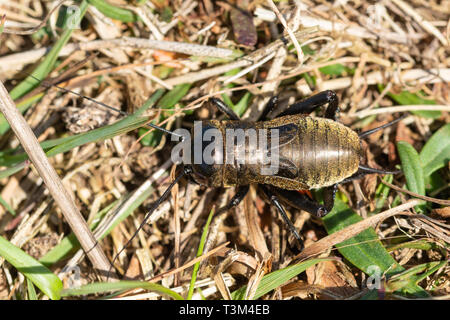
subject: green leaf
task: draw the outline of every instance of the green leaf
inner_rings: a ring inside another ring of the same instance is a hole
[[[106,16],[113,19],[128,23],[135,22],[138,20],[138,16],[133,12],[129,10],[122,8],[114,6],[103,0],[87,0],[94,6],[102,13]]]
[[[27,283],[28,299],[29,300],[38,300],[36,292],[33,284],[30,279],[26,278]]]
[[[430,100],[421,98],[416,94],[406,91],[402,91],[401,93],[397,94],[390,92],[387,95],[399,104],[402,105],[433,105],[437,104],[435,100]],[[410,111],[414,114],[422,117],[435,119],[441,117],[441,111],[432,111],[424,110],[422,111]],[[377,85],[380,92],[384,90],[385,86],[381,85]]]
[[[174,291],[167,288],[161,285],[153,283],[149,283],[144,281],[119,281],[114,283],[106,282],[102,282],[89,284],[76,288],[64,289],[61,293],[62,297],[85,295],[103,293],[114,291],[128,290],[140,288],[151,291],[155,291],[169,296],[176,300],[183,300],[183,297]]]
[[[368,274],[372,273],[373,266],[378,267],[382,273],[386,272],[386,276],[390,276],[398,272],[403,270],[389,254],[379,240],[377,235],[373,228],[368,228],[359,234],[337,245],[336,246],[341,254],[356,267]],[[359,215],[358,215],[343,202],[336,198],[334,207],[332,211],[322,219],[328,234],[331,234],[363,220]]]
[[[406,248],[416,249],[421,250],[439,250],[440,247],[434,242],[430,241],[426,239],[420,239],[418,240],[410,241],[397,244],[388,247],[388,251],[391,252],[401,249]]]
[[[339,76],[343,74],[347,69],[345,66],[339,63],[331,65],[319,68],[319,71],[326,75],[335,76]]]
[[[214,214],[214,210],[213,208],[210,212],[202,233],[200,243],[197,252],[197,257],[200,257],[203,253],[205,243],[209,228],[210,223]],[[197,274],[200,266],[200,261],[196,263],[195,263],[188,292],[187,300],[191,300],[193,295],[195,282],[197,278]]]
[[[390,189],[389,187],[382,183],[381,182],[377,188],[375,195],[375,209],[373,213],[374,214],[379,213],[384,206],[388,196]],[[385,175],[387,176],[383,177],[383,181],[390,183],[392,183],[393,179],[393,175]]]
[[[434,172],[439,169],[447,165],[450,160],[450,123],[442,127],[432,135],[423,148],[420,153],[420,160],[423,168],[423,172],[425,176],[430,176]]]
[[[324,261],[333,260],[329,258],[324,259],[313,259],[309,260],[293,265],[287,267],[270,273],[264,276],[261,280],[255,294],[254,299],[257,299],[284,284],[288,281],[304,271],[308,268],[320,262]],[[243,300],[245,297],[245,293],[247,289],[247,286],[243,286],[235,291],[231,294],[233,300]]]
[[[420,159],[418,154],[416,150],[408,142],[402,141],[397,142],[397,148],[401,162],[403,172],[405,176],[408,189],[413,192],[417,193],[421,195],[425,195],[425,184],[424,175]]]
[[[428,294],[426,294],[420,290],[418,290],[419,286],[418,285],[421,281],[428,277],[438,270],[446,265],[449,261],[435,261],[415,266],[393,277],[387,282],[386,287],[386,291],[391,292],[402,290],[407,292],[416,296],[424,297],[428,297]]]
[[[5,259],[27,278],[31,280],[39,289],[51,299],[56,300],[60,299],[60,293],[63,287],[63,285],[60,279],[42,264],[14,245],[2,237],[0,235],[0,256],[4,257]]]

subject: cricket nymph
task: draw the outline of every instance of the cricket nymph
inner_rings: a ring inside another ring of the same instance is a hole
[[[349,128],[335,121],[324,118],[317,118],[301,115],[289,115],[271,120],[256,122],[250,122],[231,120],[220,121],[212,120],[202,122],[202,136],[212,129],[218,131],[213,142],[209,138],[201,140],[202,148],[192,152],[192,176],[198,183],[214,187],[228,187],[253,184],[265,184],[289,190],[314,189],[333,185],[353,175],[358,169],[362,153],[360,140],[357,133]],[[194,158],[201,150],[203,156],[207,147],[213,150],[212,161],[206,161],[196,162]]]

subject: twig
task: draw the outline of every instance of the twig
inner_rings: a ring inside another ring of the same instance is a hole
[[[383,180],[381,182],[387,186],[395,190],[412,196],[423,200],[435,203],[442,205],[449,206],[450,204],[450,200],[446,200],[438,199],[421,195],[411,191],[401,188]]]
[[[232,82],[250,72],[255,69],[264,64],[270,60],[274,57],[276,53],[274,52],[262,59],[258,62],[254,64],[249,67],[242,70],[235,75],[233,76],[231,76],[225,80],[224,80],[223,84],[226,84]]]
[[[237,61],[226,64],[220,66],[202,70],[197,72],[192,72],[166,80],[165,83],[169,85],[175,85],[183,83],[191,83],[197,81],[206,79],[214,76],[219,75],[236,68],[249,66],[263,58],[267,56],[279,48],[284,45],[282,40],[279,39],[260,49],[246,56],[241,58]],[[297,38],[303,38],[317,31],[316,27],[304,30],[298,31],[294,33]]]
[[[396,207],[370,217],[327,236],[307,247],[298,255],[294,259],[304,260],[313,256],[315,256],[327,250],[333,246],[355,236],[370,227],[374,226],[378,223],[392,216],[404,214],[409,215],[405,211],[421,203],[422,200],[414,199]]]
[[[406,82],[416,82],[419,84],[424,84],[446,82],[450,82],[450,68],[446,68],[444,69],[430,69],[426,70],[422,69],[412,69],[403,71],[400,75],[396,74],[392,74],[392,82],[395,84],[400,84]],[[353,83],[353,77],[344,77],[340,78],[324,81],[321,88],[323,90],[336,90],[350,87]],[[360,78],[358,82],[363,82],[367,85],[372,85],[380,83],[386,83],[386,81],[389,77],[389,72],[375,71]],[[307,84],[298,86],[298,90],[302,92],[312,92]],[[303,67],[305,68],[291,75],[292,77],[308,71],[305,71],[307,67]],[[360,83],[356,84],[360,86]]]
[[[95,229],[94,236],[96,239],[100,239],[111,226],[112,226],[123,216],[124,212],[128,210],[142,194],[152,187],[152,184],[163,176],[163,175],[168,169],[172,165],[172,161],[169,159],[149,178],[145,182],[141,184],[139,188],[134,191],[129,198],[128,198],[115,210],[107,214],[107,216],[100,222],[99,226]],[[70,261],[66,264],[61,273],[65,272],[65,270],[69,270],[79,263],[83,257],[83,252],[80,250],[74,254]],[[155,211],[149,219],[150,224],[156,221],[161,217],[162,213]]]
[[[0,110],[8,121],[27,154],[44,181],[50,193],[57,203],[70,226],[93,265],[96,270],[99,271],[102,278],[106,276],[106,273],[109,268],[109,262],[106,257],[101,248],[96,241],[83,217],[74,203],[70,195],[64,187],[56,172],[49,162],[44,152],[28,124],[13,102],[2,82],[0,82]]]
[[[13,30],[9,28],[6,28],[2,31],[5,33],[21,35],[27,35],[32,34],[36,32],[43,27],[44,27],[51,15],[62,5],[65,0],[61,0],[46,16],[38,25],[28,30],[22,30],[24,31],[17,30]]]
[[[364,110],[359,112],[348,114],[350,116],[362,118],[367,116],[380,114],[387,113],[401,112],[416,111],[443,111],[450,112],[450,105],[399,105],[395,106],[368,110]]]
[[[201,256],[194,259],[182,266],[178,268],[173,269],[163,273],[148,280],[148,282],[156,282],[175,273],[181,272],[183,270],[192,266],[198,262],[202,261],[207,258],[218,253],[223,250],[227,250],[226,246],[230,243],[226,242],[211,250],[207,253],[202,255]]]
[[[410,16],[424,29],[431,34],[438,38],[441,43],[445,46],[448,46],[449,44],[447,40],[437,28],[433,26],[430,22],[426,20],[416,11],[408,4],[401,0],[392,0],[397,6],[401,8],[404,12]]]
[[[268,4],[276,15],[288,34],[290,38],[296,49],[299,63],[301,65],[303,64],[304,56],[303,52],[299,43],[290,27],[288,25],[286,21],[272,0],[267,0]],[[296,14],[299,15],[299,8],[295,9],[297,10]]]
[[[86,42],[68,44],[59,52],[59,56],[66,56],[77,50],[88,51],[103,49],[120,48],[147,49],[168,51],[197,56],[205,56],[221,58],[228,58],[232,59],[235,55],[234,51],[230,49],[220,48],[210,46],[194,44],[182,42],[153,40],[138,38],[125,37],[117,39],[97,40]],[[3,72],[14,71],[22,65],[34,62],[46,54],[51,48],[47,47],[9,55],[0,58],[0,70]]]

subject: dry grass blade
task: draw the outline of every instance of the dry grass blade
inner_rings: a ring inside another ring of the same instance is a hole
[[[411,191],[398,187],[388,182],[384,181],[382,181],[382,183],[391,188],[395,190],[400,192],[405,193],[414,197],[427,201],[443,205],[448,206],[450,205],[450,200],[446,200],[438,199],[421,195]]]
[[[374,226],[380,222],[394,215],[410,215],[410,213],[406,213],[405,211],[421,203],[421,200],[414,199],[396,207],[385,211],[352,225],[325,237],[307,247],[298,255],[294,258],[300,260],[304,260],[315,256],[321,254],[335,245],[353,237],[368,228]]]
[[[97,277],[84,252],[95,255],[97,239],[109,260],[132,238],[115,263],[118,272],[139,281],[151,280],[190,299],[235,299],[235,289],[243,300],[247,285],[249,298],[286,300],[286,292],[301,299],[347,298],[347,294],[329,289],[346,287],[333,263],[322,263],[316,270],[322,281],[309,281],[310,288],[303,288],[304,276],[287,269],[297,254],[291,233],[268,198],[254,186],[237,207],[214,216],[205,243],[200,235],[207,213],[230,202],[237,189],[232,182],[225,188],[213,188],[196,170],[172,189],[174,196],[159,202],[169,183],[168,173],[178,144],[166,134],[142,127],[146,120],[173,132],[179,129],[191,130],[196,121],[227,120],[226,116],[206,101],[211,97],[220,98],[247,123],[258,120],[271,96],[279,99],[266,119],[272,119],[295,103],[324,90],[334,90],[338,99],[338,122],[359,134],[397,118],[400,111],[409,114],[399,125],[378,131],[363,142],[360,163],[374,168],[389,170],[401,165],[403,173],[383,176],[384,185],[375,174],[339,186],[332,214],[321,219],[288,205],[292,202],[279,199],[307,247],[300,259],[321,254],[343,261],[355,288],[366,288],[369,264],[378,264],[388,278],[395,264],[404,267],[403,272],[414,272],[418,266],[449,258],[445,246],[449,239],[449,181],[446,137],[450,118],[450,29],[448,1],[274,1],[216,1],[206,0],[164,1],[84,0],[80,1],[6,0],[0,4],[0,79],[30,126],[79,211],[83,214],[95,238],[83,231],[88,243],[83,250],[69,227],[87,228],[76,221],[68,224],[44,184],[41,174],[24,162],[27,156],[1,113],[3,135],[0,140],[0,236],[43,264],[64,281],[64,286],[92,285]],[[311,180],[318,182],[323,171],[317,164],[318,157],[330,160],[329,136],[323,141],[314,136],[311,149],[302,136],[285,143],[299,148],[285,155],[293,161],[288,173],[299,177],[312,170]],[[9,270],[11,263],[3,263],[0,269],[0,299],[48,298],[40,286],[34,294],[20,272]],[[447,296],[450,286],[441,269],[414,286],[423,294]],[[165,299],[159,294],[137,286],[139,292],[118,299]],[[262,293],[261,287],[273,271],[277,286],[287,289]],[[35,67],[42,72],[41,81],[19,81]],[[317,160],[308,169],[294,156],[302,147],[304,157]],[[329,102],[309,113],[315,119],[324,118]],[[396,142],[403,140],[410,144],[408,160]],[[76,92],[71,94],[46,85],[46,81]],[[371,290],[362,290],[350,299],[366,298]],[[397,187],[415,183],[421,188],[406,191]],[[93,103],[92,99],[115,108],[107,111]],[[201,258],[195,250],[199,242],[205,244]],[[307,197],[317,200],[323,190],[316,190]],[[340,158],[335,167],[349,174]],[[76,211],[71,204],[64,203],[63,210]],[[149,216],[145,213],[156,204],[160,206]],[[207,182],[205,186],[193,184],[191,179]],[[136,233],[141,221],[148,218],[148,222]],[[79,277],[73,282],[73,270],[79,270]],[[83,14],[72,24],[79,8]],[[88,298],[106,297],[97,292]],[[139,111],[145,105],[145,120]],[[329,175],[318,186],[328,184]],[[423,175],[416,173],[423,163]],[[52,181],[48,188],[60,188]],[[223,179],[229,168],[223,167]],[[299,263],[305,266],[313,260]]]
[[[12,128],[35,167],[44,181],[51,194],[60,208],[69,224],[74,232],[93,265],[102,278],[106,277],[106,273],[109,268],[109,262],[101,248],[96,241],[83,217],[74,203],[72,198],[63,185],[56,172],[49,162],[31,129],[21,114],[16,107],[3,84],[0,81],[0,110],[10,124]]]

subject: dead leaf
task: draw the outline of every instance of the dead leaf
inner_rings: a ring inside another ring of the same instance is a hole
[[[125,276],[126,279],[131,280],[138,279],[142,279],[143,274],[142,274],[139,261],[136,254],[133,254],[133,255],[127,269]]]
[[[356,285],[356,280],[352,274],[346,270],[341,270],[344,266],[335,261],[323,261],[311,267],[306,270],[307,280],[310,285],[318,285],[336,296],[334,298],[346,298],[355,294],[359,291]],[[330,295],[325,292],[321,294],[321,290],[319,290],[318,294],[329,300]]]
[[[256,29],[253,22],[253,18],[251,14],[246,10],[239,8],[232,8],[230,12],[230,18],[232,25],[235,38],[238,43],[247,46],[254,46],[257,41],[257,36]]]
[[[432,213],[444,218],[450,218],[450,206],[446,206],[448,207],[441,208],[437,208],[432,210]]]

